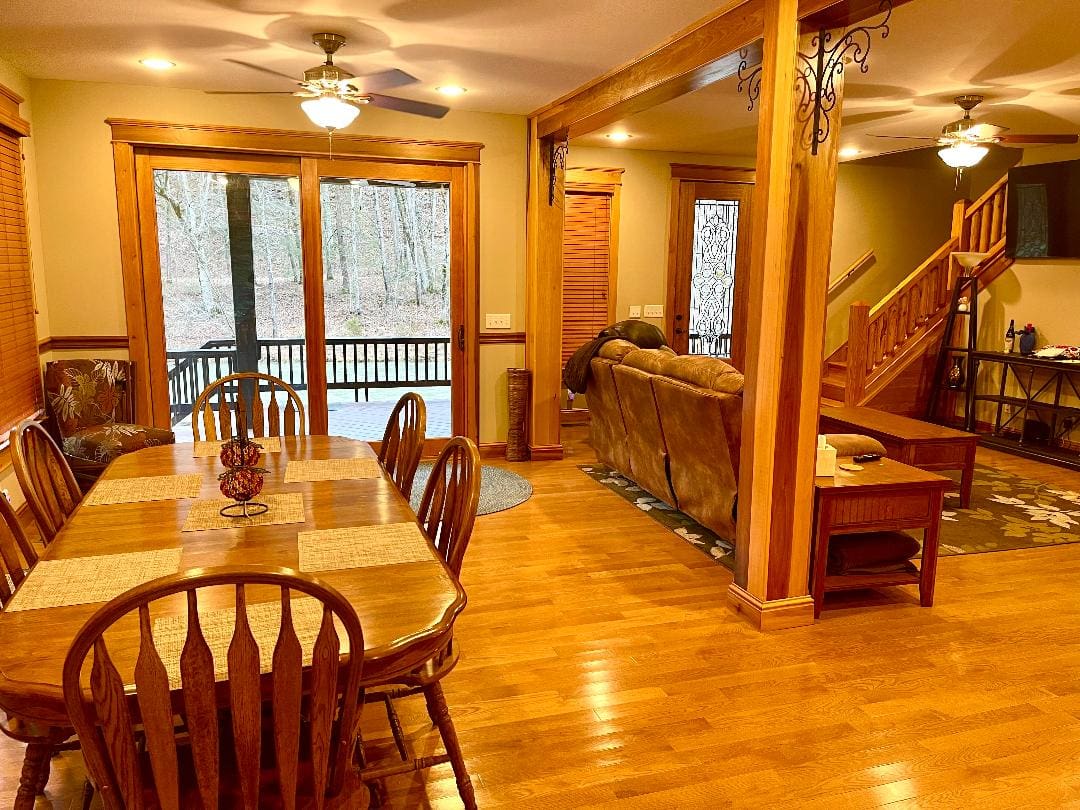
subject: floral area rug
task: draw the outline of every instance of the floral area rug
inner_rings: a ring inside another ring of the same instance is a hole
[[[970,509],[959,508],[959,471],[942,473],[957,483],[956,489],[947,490],[940,532],[940,555],[944,556],[1014,550],[1080,542],[1080,492],[1063,489],[981,465],[976,465]],[[580,466],[586,475],[617,494],[689,543],[730,569],[734,564],[734,544],[703,527],[690,517],[651,495],[628,478],[600,464]]]

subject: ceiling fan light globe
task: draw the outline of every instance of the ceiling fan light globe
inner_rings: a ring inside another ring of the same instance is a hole
[[[985,157],[989,150],[986,146],[964,142],[960,142],[938,149],[938,156],[948,167],[959,169],[969,168],[975,166]]]
[[[322,96],[301,102],[301,108],[311,121],[318,126],[331,130],[342,129],[352,123],[359,113],[359,108],[334,96]]]

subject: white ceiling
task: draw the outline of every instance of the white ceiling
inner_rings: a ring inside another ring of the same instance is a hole
[[[449,102],[453,108],[525,114],[631,58],[716,8],[719,0],[437,0],[0,0],[0,55],[31,77],[171,86],[207,90],[290,90],[288,82],[224,61],[235,58],[298,76],[321,61],[321,52],[310,43],[311,34],[322,30],[345,34],[350,40],[337,57],[342,66],[359,75],[395,66],[420,78],[423,84],[393,92],[397,95],[445,103],[433,88],[445,84],[465,85],[469,94]],[[145,56],[159,56],[178,62],[177,69],[155,74],[136,63]]]
[[[894,10],[889,38],[873,40],[867,74],[850,65],[847,73],[841,144],[861,149],[864,156],[910,147],[914,142],[873,138],[869,134],[937,135],[943,125],[963,115],[951,100],[960,93],[977,92],[988,96],[974,116],[1000,124],[1018,133],[1080,133],[1080,0],[916,0]],[[741,155],[754,154],[757,112],[747,112],[747,97],[738,95],[736,78],[685,96],[619,123],[605,131],[622,129],[636,136],[624,145],[635,148]],[[596,133],[574,141],[580,144],[611,146],[613,142]]]
[[[343,66],[359,74],[397,66],[419,77],[423,83],[393,93],[465,109],[521,114],[529,112],[644,51],[717,7],[718,0],[249,0],[0,0],[0,54],[31,77],[161,85],[208,90],[289,90],[288,82],[225,61],[234,58],[297,76],[320,60],[309,35],[322,30],[344,33],[350,40],[338,57]],[[1067,133],[1080,131],[1080,0],[915,0],[895,10],[890,38],[874,42],[866,75],[849,68],[841,139],[868,156],[911,146],[912,142],[872,138],[870,133],[932,135],[960,114],[950,99],[961,92],[982,92],[989,98],[976,116],[1010,127],[1014,132]],[[613,126],[635,134],[626,147],[721,154],[753,154],[756,138],[756,118],[732,79],[675,100]],[[161,56],[178,62],[177,70],[156,74],[136,64],[144,56]],[[446,102],[433,88],[449,82],[466,86],[469,94]],[[598,132],[574,143],[610,146],[614,143]]]

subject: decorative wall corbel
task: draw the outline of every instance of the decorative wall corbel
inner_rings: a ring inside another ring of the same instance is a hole
[[[545,139],[548,155],[549,187],[549,206],[554,205],[556,197],[559,172],[564,171],[568,152],[568,142],[565,132]]]

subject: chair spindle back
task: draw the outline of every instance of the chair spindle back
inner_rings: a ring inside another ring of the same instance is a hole
[[[201,441],[203,430],[207,441],[227,440],[236,435],[249,432],[253,437],[306,435],[306,419],[304,405],[298,394],[289,384],[274,376],[255,372],[244,372],[225,376],[213,382],[198,396],[192,411],[192,429],[195,441]],[[283,396],[283,402],[279,403],[279,391]],[[267,401],[263,400],[263,393],[267,394]]]
[[[408,392],[401,397],[390,414],[379,451],[379,461],[407,501],[411,496],[414,478],[424,448],[426,432],[426,404],[422,397],[414,392]]]
[[[67,461],[53,439],[40,423],[28,419],[21,422],[11,431],[9,439],[16,476],[24,496],[34,516],[46,546],[55,537],[82,499],[82,492]]]
[[[5,606],[13,595],[16,589],[38,560],[37,552],[24,532],[14,508],[4,495],[0,494],[0,608]]]
[[[462,563],[473,528],[479,500],[481,470],[478,449],[470,439],[456,436],[448,442],[435,462],[426,486],[417,515],[420,524],[455,575],[459,575]]]

